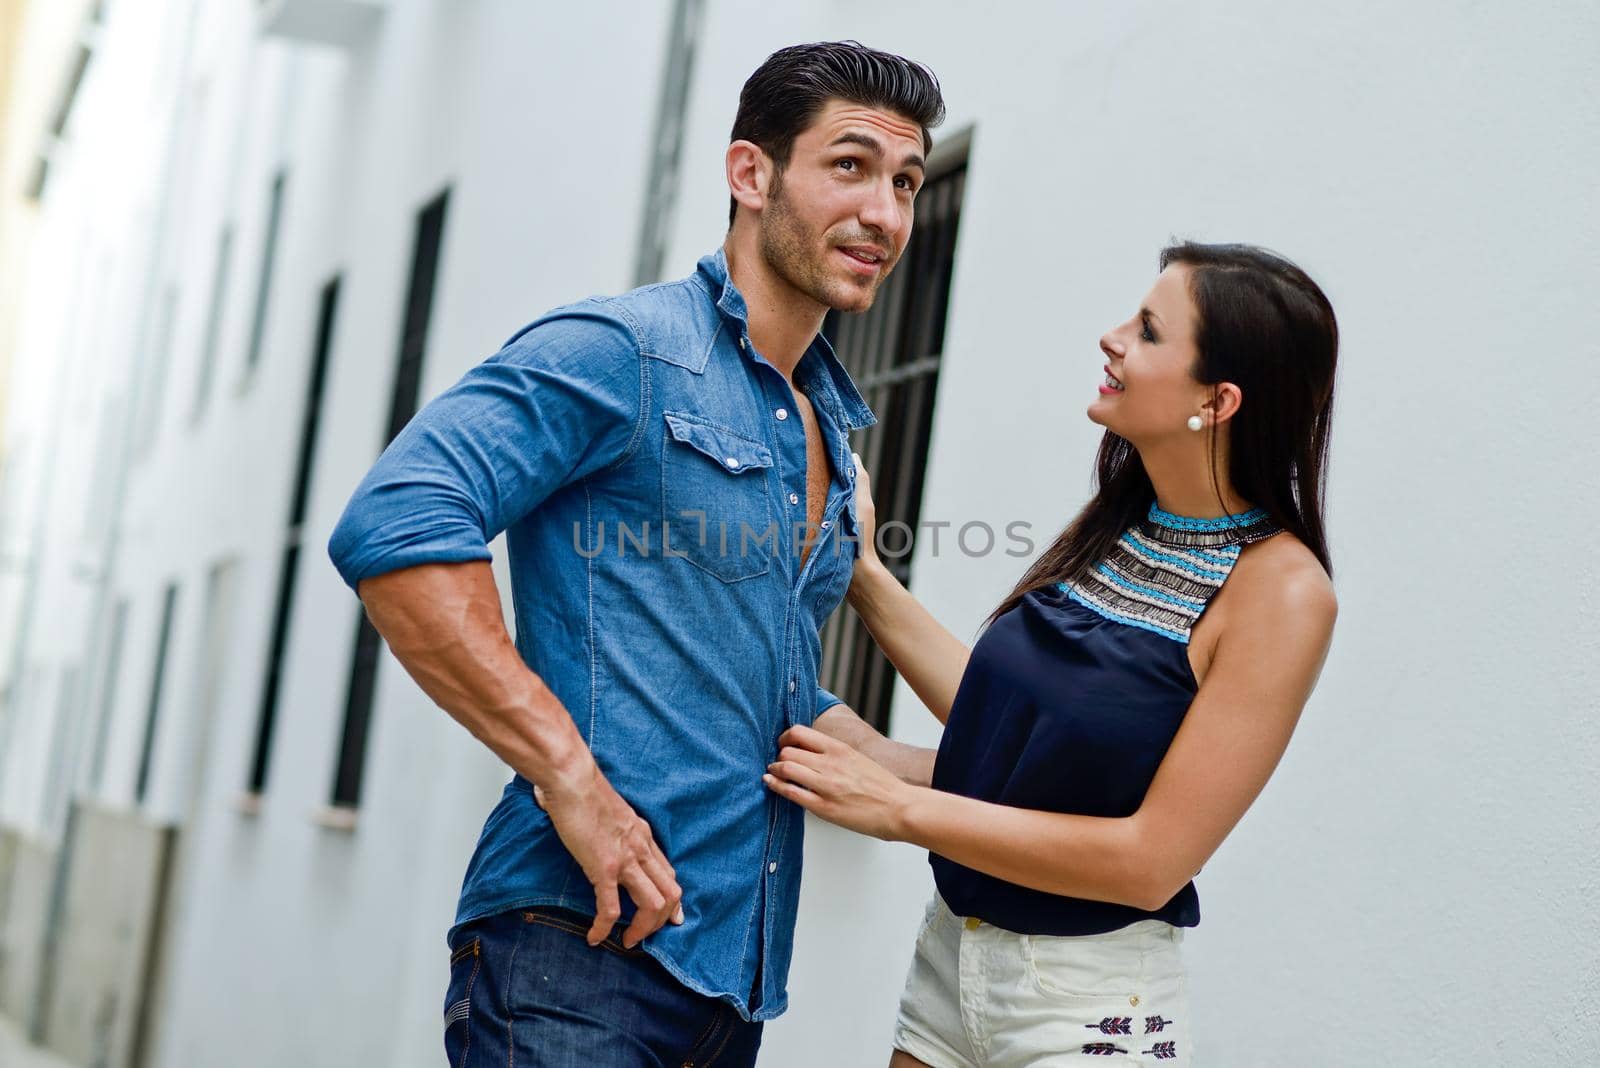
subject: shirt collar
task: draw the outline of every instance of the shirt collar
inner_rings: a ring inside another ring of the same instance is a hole
[[[806,356],[813,356],[817,370],[807,377],[824,379],[839,402],[836,418],[848,430],[862,429],[875,425],[878,419],[865,402],[844,366],[825,337],[819,332],[813,340],[796,371],[802,373],[807,363]],[[748,311],[745,299],[730,278],[724,249],[719,246],[715,251],[701,258],[696,269],[707,283],[719,313],[736,323],[739,335],[743,336],[748,330]]]

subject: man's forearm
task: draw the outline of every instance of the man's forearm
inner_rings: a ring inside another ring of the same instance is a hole
[[[909,784],[923,786],[930,785],[936,750],[914,746],[889,739],[859,717],[854,711],[843,704],[837,704],[824,711],[815,724],[815,728],[848,744]]]
[[[569,715],[539,677],[524,664],[505,628],[499,594],[488,562],[419,565],[363,580],[358,591],[370,619],[400,662],[428,696],[525,779],[546,788],[558,783],[575,787],[595,770],[593,759]]]

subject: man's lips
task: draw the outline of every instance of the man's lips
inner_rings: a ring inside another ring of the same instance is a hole
[[[887,254],[881,249],[871,246],[836,246],[836,250],[853,269],[864,274],[874,274],[887,260]]]

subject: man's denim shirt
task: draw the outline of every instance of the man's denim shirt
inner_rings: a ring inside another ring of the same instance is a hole
[[[364,578],[428,562],[490,560],[488,541],[506,530],[518,651],[568,709],[607,779],[650,825],[683,890],[684,925],[666,925],[642,946],[690,989],[729,1001],[748,1019],[770,1019],[784,1011],[801,872],[803,811],[767,790],[761,777],[788,725],[807,724],[838,699],[818,686],[819,629],[844,596],[858,549],[849,432],[876,421],[824,338],[817,336],[793,372],[816,412],[831,473],[819,536],[801,567],[797,543],[806,519],[806,441],[790,387],[749,340],[746,305],[719,249],[688,278],[562,307],[535,321],[423,409],[394,440],[359,486],[330,539],[329,554],[351,588]],[[487,818],[464,878],[455,924],[509,909],[551,904],[594,915],[593,887],[563,846],[525,778],[516,774]]]

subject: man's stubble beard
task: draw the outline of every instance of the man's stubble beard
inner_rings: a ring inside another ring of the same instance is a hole
[[[839,311],[864,312],[872,306],[878,288],[894,265],[891,261],[869,287],[833,279],[816,259],[816,250],[822,248],[824,258],[832,247],[795,214],[784,192],[780,172],[774,176],[759,223],[759,248],[766,265],[790,286],[823,306]],[[888,244],[875,238],[873,243]]]

